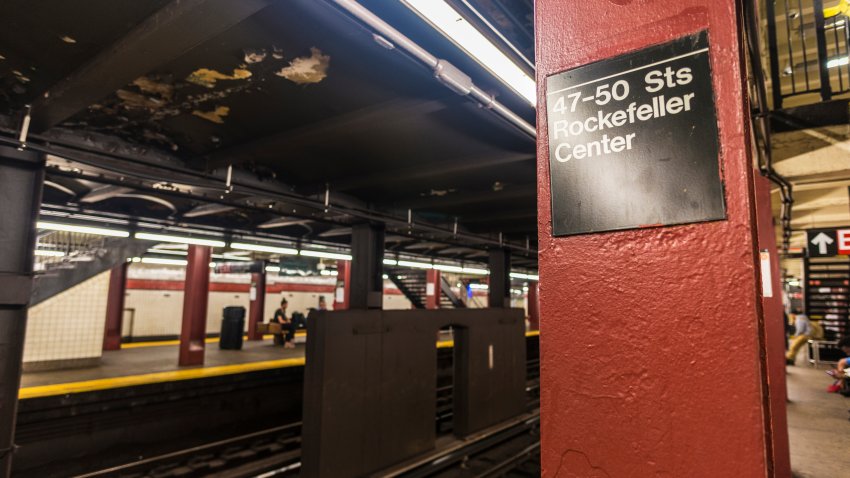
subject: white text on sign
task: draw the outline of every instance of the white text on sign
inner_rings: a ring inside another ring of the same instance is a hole
[[[615,154],[632,150],[638,140],[637,133],[609,136],[605,134],[598,140],[577,144],[569,141],[570,137],[580,136],[587,133],[594,133],[691,111],[696,93],[689,92],[684,94],[668,97],[662,93],[651,98],[651,102],[639,104],[631,101],[625,108],[612,110],[601,109],[582,120],[556,120],[552,127],[555,159],[560,162]],[[621,79],[611,83],[600,84],[590,95],[580,91],[573,92],[563,91],[555,101],[552,111],[561,114],[575,113],[579,104],[592,102],[601,107],[626,100],[629,96],[632,86],[627,80]],[[653,70],[645,74],[643,87],[647,93],[660,93],[665,89],[687,86],[693,81],[693,73],[690,67],[674,68],[669,67]]]

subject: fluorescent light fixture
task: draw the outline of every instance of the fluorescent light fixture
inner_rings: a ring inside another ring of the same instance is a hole
[[[403,267],[415,268],[426,269],[432,269],[433,267],[431,264],[425,263],[416,262],[400,260],[398,262],[398,266]]]
[[[397,261],[396,260],[388,259],[383,259],[383,264],[386,265],[395,266],[397,265]]]
[[[243,243],[231,243],[230,247],[234,249],[239,249],[243,250],[285,255],[297,255],[298,253],[297,249],[272,246],[268,245],[263,245]]]
[[[139,263],[141,262],[141,258],[139,257],[133,257],[130,261],[134,263]]]
[[[453,8],[443,0],[403,0],[401,1],[416,12],[499,79],[523,97],[532,105],[536,105],[536,88],[534,79],[527,74],[514,62],[465,19]]]
[[[489,271],[485,269],[473,268],[463,267],[463,273],[465,274],[476,275],[489,275]]]
[[[210,262],[209,265],[210,268],[215,268],[217,264],[214,262]]]
[[[844,57],[834,58],[827,61],[827,68],[833,68],[850,64],[850,57],[846,56]]]
[[[129,237],[130,233],[127,231],[112,229],[66,224],[38,221],[36,227],[40,229],[88,234],[117,237]]]
[[[471,284],[470,283],[469,288],[473,290],[489,290],[489,286],[486,284]]]
[[[463,272],[463,268],[458,266],[435,264],[432,269],[448,272],[461,273]]]
[[[252,260],[251,258],[244,256],[240,256],[229,254],[213,254],[212,257],[216,259],[230,260],[235,261],[247,262],[251,262]]]
[[[338,271],[325,269],[320,271],[320,275],[325,276],[336,276],[338,275]]]
[[[511,278],[525,280],[539,281],[539,277],[538,275],[519,273],[511,272],[510,275]]]
[[[217,240],[202,239],[191,237],[166,235],[140,232],[134,234],[136,239],[184,244],[215,247],[225,247],[225,242]]]
[[[61,251],[51,250],[36,250],[34,254],[36,255],[34,256],[47,257],[64,257],[65,253]]]
[[[388,280],[389,278],[390,277],[386,274],[383,274],[382,277],[384,280]]]
[[[147,253],[161,254],[166,255],[170,255],[187,256],[188,252],[185,250],[160,249],[157,248],[147,249]]]
[[[150,258],[146,257],[141,259],[141,263],[146,264],[166,265],[177,266],[186,266],[189,262],[186,260],[176,259],[154,258]]]
[[[300,255],[302,256],[331,259],[344,260],[352,261],[352,256],[347,254],[333,253],[319,251],[301,250]]]
[[[282,269],[278,266],[266,266],[265,269],[266,272],[270,272],[279,273],[281,270]]]

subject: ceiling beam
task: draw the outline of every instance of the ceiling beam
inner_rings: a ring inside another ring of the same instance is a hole
[[[120,196],[133,191],[134,188],[110,185],[106,185],[94,189],[85,194],[78,202],[89,204]]]
[[[474,204],[504,201],[516,199],[536,198],[537,188],[535,184],[526,185],[508,186],[501,190],[497,191],[490,189],[481,191],[463,192],[457,192],[441,196],[428,196],[415,199],[402,205],[409,208],[429,210]]]
[[[326,141],[330,137],[334,137],[341,131],[348,131],[358,128],[365,128],[380,123],[382,119],[396,115],[404,117],[429,114],[446,108],[445,102],[437,100],[428,101],[403,99],[395,99],[363,108],[267,136],[242,144],[238,144],[205,156],[207,170],[230,165],[237,165],[246,161],[280,158],[286,155],[282,146],[305,141]]]
[[[434,163],[398,170],[384,170],[374,173],[352,178],[347,178],[330,184],[331,191],[344,191],[370,187],[386,183],[402,183],[408,181],[468,173],[476,170],[490,168],[523,161],[532,161],[536,159],[534,153],[521,152],[502,154],[489,154],[485,157],[464,158]]]
[[[99,54],[41,95],[32,108],[32,127],[34,132],[43,132],[64,121],[141,76],[177,58],[201,44],[227,30],[268,5],[270,0],[173,0],[136,26],[118,41],[102,50]]]
[[[182,214],[185,218],[193,218],[217,214],[234,210],[237,207],[223,204],[211,203],[206,203],[197,206]]]
[[[262,229],[270,229],[283,227],[287,227],[297,225],[304,225],[314,221],[310,219],[301,219],[287,218],[276,218],[260,224],[255,227]]]

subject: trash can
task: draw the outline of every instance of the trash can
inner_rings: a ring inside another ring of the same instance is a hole
[[[220,349],[235,350],[239,350],[242,348],[245,316],[246,314],[245,308],[240,306],[224,307],[223,314],[223,318],[221,326],[220,341],[219,343]]]

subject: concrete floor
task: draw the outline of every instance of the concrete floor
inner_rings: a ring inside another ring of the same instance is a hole
[[[824,373],[825,368],[817,369],[804,365],[787,368],[788,398],[788,419],[792,469],[796,478],[833,478],[850,477],[850,412],[850,400],[838,394],[825,392],[827,387],[833,380]],[[801,358],[798,363],[805,363]]]
[[[21,387],[29,387],[144,374],[189,369],[199,367],[177,367],[178,348],[175,344],[166,346],[144,347],[105,352],[98,367],[93,367],[56,371],[23,373]],[[271,339],[254,342],[245,341],[242,350],[220,350],[217,343],[207,343],[205,354],[205,367],[240,364],[244,363],[303,357],[305,350],[303,344],[298,344],[295,349],[286,349],[281,346],[275,346]]]

